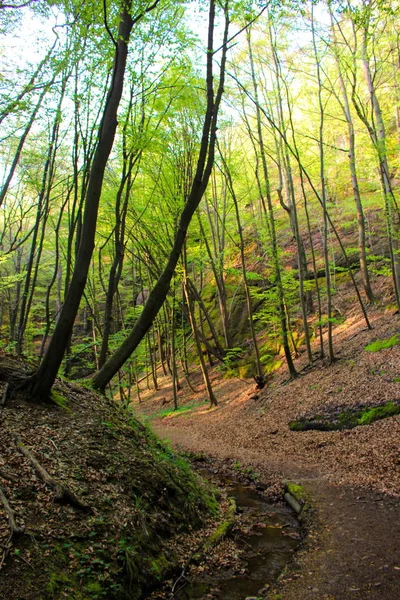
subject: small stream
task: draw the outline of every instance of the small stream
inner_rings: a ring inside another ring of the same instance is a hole
[[[251,531],[247,536],[240,535],[238,539],[238,546],[245,549],[245,558],[244,567],[238,574],[228,568],[219,570],[211,577],[206,575],[201,578],[192,580],[190,584],[175,597],[179,600],[192,600],[206,598],[211,598],[221,600],[243,600],[248,597],[257,597],[259,591],[268,584],[273,583],[290,560],[294,552],[298,547],[301,540],[299,523],[291,509],[283,505],[273,504],[264,499],[257,491],[250,487],[227,479],[224,483],[228,491],[228,495],[236,500],[238,510],[245,518],[249,518],[253,524]]]

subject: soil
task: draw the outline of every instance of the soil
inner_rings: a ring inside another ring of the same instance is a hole
[[[172,572],[181,568],[180,561],[199,544],[202,536],[216,527],[215,498],[181,458],[176,456],[126,411],[113,402],[80,386],[58,380],[53,393],[59,404],[28,401],[19,385],[29,371],[26,362],[0,354],[0,600],[74,600],[140,598]]]
[[[358,314],[351,315],[335,329],[335,350],[337,359],[332,366],[318,360],[312,369],[306,369],[306,358],[303,354],[295,361],[300,377],[291,382],[284,367],[275,374],[271,383],[260,392],[250,380],[224,379],[218,370],[212,370],[213,388],[220,404],[211,410],[208,406],[198,373],[193,376],[193,383],[200,392],[195,395],[182,380],[182,389],[179,393],[180,411],[172,412],[172,392],[166,378],[160,380],[160,391],[142,391],[142,403],[136,407],[144,417],[152,415],[154,429],[164,438],[168,438],[173,444],[195,453],[200,452],[224,460],[233,459],[240,469],[256,469],[260,481],[265,482],[270,493],[281,493],[282,480],[287,479],[302,485],[310,495],[315,509],[312,526],[304,546],[291,565],[282,575],[276,587],[268,590],[263,597],[278,600],[397,600],[400,596],[400,474],[399,464],[400,416],[393,416],[368,425],[342,431],[290,431],[288,425],[291,420],[326,410],[328,414],[337,406],[353,408],[379,404],[400,399],[400,345],[373,353],[365,351],[365,346],[375,340],[386,339],[400,332],[400,316],[391,312],[371,308],[369,315],[374,329],[368,330]],[[169,414],[161,416],[160,411],[170,408]]]

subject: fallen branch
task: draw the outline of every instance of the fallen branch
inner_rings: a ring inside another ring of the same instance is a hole
[[[55,501],[59,503],[65,503],[85,512],[92,512],[92,508],[89,506],[81,502],[71,490],[54,479],[32,454],[23,444],[18,436],[16,434],[14,438],[17,448],[30,462],[36,472],[43,481],[55,491]]]
[[[17,525],[15,518],[15,511],[11,507],[8,501],[8,499],[0,485],[0,499],[2,503],[6,513],[8,517],[11,533],[11,537],[14,535],[18,535],[22,534],[24,530],[23,526],[21,527]]]
[[[178,596],[182,590],[184,590],[190,582],[190,581],[185,574],[186,566],[185,564],[185,566],[182,571],[182,572],[175,582],[171,590],[172,594],[168,600],[172,600]]]

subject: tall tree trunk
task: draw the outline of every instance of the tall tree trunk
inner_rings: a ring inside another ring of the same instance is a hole
[[[268,170],[263,137],[261,115],[260,105],[258,97],[258,88],[254,65],[252,49],[250,28],[248,29],[247,35],[252,81],[256,112],[258,142],[262,165],[267,202],[267,208],[269,228],[271,235],[271,239],[273,259],[276,283],[279,299],[279,312],[282,340],[285,356],[291,378],[297,377],[297,373],[293,361],[289,345],[286,317],[284,303],[284,294],[279,257],[274,212],[271,195]]]
[[[245,251],[244,240],[237,197],[234,189],[231,174],[225,159],[221,154],[223,164],[224,174],[226,178],[228,186],[234,205],[239,238],[239,245],[244,288],[245,290],[246,303],[249,326],[254,348],[255,356],[257,382],[263,385],[265,380],[263,370],[260,359],[260,355],[258,345],[253,319],[253,311],[249,287],[247,279]]]
[[[107,384],[119,369],[131,355],[151,326],[165,299],[186,238],[186,234],[193,215],[203,195],[209,180],[214,160],[218,111],[223,93],[229,19],[226,1],[224,5],[225,19],[225,27],[218,88],[215,97],[213,86],[213,65],[214,55],[213,44],[216,0],[210,0],[207,60],[207,106],[204,121],[202,138],[196,172],[187,201],[181,215],[170,256],[163,272],[151,292],[142,312],[133,329],[121,346],[93,378],[92,382],[95,389],[104,390]]]
[[[49,394],[54,383],[71,335],[74,322],[84,290],[94,247],[98,209],[105,169],[113,144],[117,126],[117,113],[122,94],[128,50],[128,44],[133,25],[141,19],[145,14],[156,7],[160,0],[157,0],[142,13],[133,19],[130,14],[133,0],[128,0],[121,3],[121,9],[115,53],[112,79],[100,128],[98,141],[90,173],[78,252],[75,267],[62,310],[47,351],[37,372],[29,379],[28,383],[32,396],[37,399],[46,398]]]
[[[313,4],[311,4],[311,24],[312,40],[316,65],[316,70],[318,86],[318,95],[319,115],[320,119],[319,126],[319,161],[320,173],[321,195],[323,214],[323,252],[325,267],[327,302],[328,352],[329,363],[333,363],[335,359],[333,347],[333,341],[332,302],[331,277],[330,271],[328,242],[329,226],[327,214],[327,197],[326,192],[325,169],[324,146],[324,125],[325,111],[322,99],[322,87],[321,70],[316,42],[315,24],[314,17]]]
[[[200,364],[200,367],[204,383],[210,403],[210,406],[217,406],[218,403],[212,388],[210,379],[207,370],[200,341],[200,339],[195,317],[195,313],[192,299],[187,280],[186,252],[184,251],[183,263],[184,263],[183,287],[188,311],[189,321],[191,326]]]

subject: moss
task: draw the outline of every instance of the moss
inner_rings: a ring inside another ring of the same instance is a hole
[[[309,497],[303,486],[300,485],[293,482],[286,482],[285,487],[286,491],[292,495],[300,504],[305,504],[308,500],[309,502]]]
[[[164,577],[170,566],[170,564],[164,554],[162,554],[155,558],[150,561],[150,569],[151,573],[155,576],[157,580],[161,581]]]
[[[67,400],[63,395],[56,391],[56,390],[52,389],[50,396],[51,400],[60,407],[66,410],[70,410],[68,406],[68,404]]]
[[[400,401],[390,401],[384,404],[376,406],[372,406],[361,409],[351,409],[343,410],[335,416],[323,415],[315,415],[309,418],[304,417],[293,420],[289,423],[290,430],[298,432],[312,430],[331,431],[349,429],[353,428],[357,426],[370,425],[374,421],[400,414]]]
[[[55,571],[49,573],[48,578],[47,590],[51,597],[57,597],[58,592],[71,584],[71,580],[66,574],[62,572]]]
[[[359,419],[359,425],[367,425],[377,420],[400,414],[400,405],[393,402],[389,402],[384,405],[368,409],[364,411]]]
[[[388,349],[393,347],[396,345],[400,344],[400,335],[395,335],[390,338],[383,340],[376,340],[365,346],[365,350],[369,352],[377,352],[383,349]]]
[[[228,512],[226,520],[221,523],[217,528],[213,534],[209,537],[205,545],[207,547],[215,546],[228,536],[232,529],[235,523],[235,515],[237,508],[236,501],[232,498],[230,498]]]
[[[103,589],[99,582],[95,581],[91,582],[89,582],[86,586],[86,590],[90,597],[102,596],[103,594]]]
[[[285,499],[296,512],[298,520],[302,523],[306,523],[312,518],[313,512],[313,507],[311,497],[303,486],[297,483],[289,481],[285,483],[284,491],[284,495]],[[298,504],[300,508],[296,507],[291,503],[287,497],[287,494],[294,498]]]

